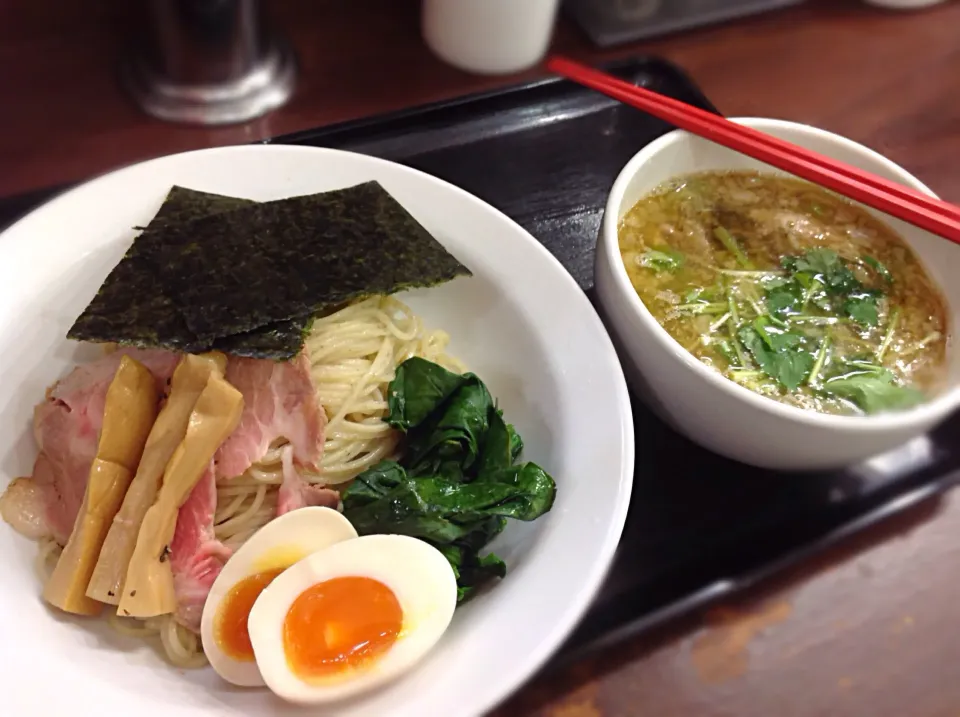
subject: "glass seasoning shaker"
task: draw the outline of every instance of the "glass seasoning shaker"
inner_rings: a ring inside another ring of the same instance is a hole
[[[285,103],[293,92],[296,72],[293,52],[289,46],[264,20],[260,0],[140,0],[141,17],[135,44],[129,50],[122,67],[124,85],[141,108],[150,115],[168,121],[207,125],[238,123],[253,119]]]

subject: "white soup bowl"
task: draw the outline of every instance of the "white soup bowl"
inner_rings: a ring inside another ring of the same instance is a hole
[[[625,214],[643,197],[669,179],[695,172],[731,170],[753,170],[784,174],[775,168],[681,130],[670,132],[645,147],[628,162],[615,181],[607,202],[596,254],[595,281],[601,306],[618,347],[628,380],[660,416],[697,443],[717,453],[755,466],[787,470],[812,470],[842,467],[890,450],[926,432],[949,416],[960,404],[960,361],[950,341],[947,352],[948,377],[942,390],[929,401],[909,410],[866,416],[829,415],[786,405],[748,390],[703,364],[674,340],[647,309],[630,282],[619,248],[618,227]],[[814,127],[779,120],[750,118],[733,120],[932,195],[929,189],[900,166],[856,142]],[[951,337],[957,335],[957,309],[960,305],[960,281],[947,280],[960,275],[960,248],[941,238],[883,214],[874,212],[908,243],[942,291],[949,309],[948,326]]]

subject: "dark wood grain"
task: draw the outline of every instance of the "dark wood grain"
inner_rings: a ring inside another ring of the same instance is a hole
[[[593,659],[543,673],[497,712],[497,716],[591,717],[614,715],[780,717],[807,716],[936,717],[960,714],[960,642],[952,636],[960,620],[960,494],[954,493],[939,503],[919,508],[758,590],[746,600],[686,620]],[[100,0],[78,3],[14,0],[0,5],[0,196],[79,179],[145,158],[188,149],[242,142],[485,89],[531,77],[487,78],[466,75],[435,60],[418,40],[417,0],[276,0],[270,5],[277,22],[289,31],[300,55],[303,76],[295,99],[281,111],[248,125],[214,129],[169,126],[142,116],[119,91],[112,72],[131,23],[134,3]],[[925,12],[893,14],[844,0],[814,0],[797,8],[729,25],[602,52],[595,50],[569,22],[560,22],[554,48],[591,62],[640,52],[660,54],[684,66],[727,115],[766,115],[812,123],[864,142],[908,168],[946,198],[960,202],[960,78],[960,1]]]

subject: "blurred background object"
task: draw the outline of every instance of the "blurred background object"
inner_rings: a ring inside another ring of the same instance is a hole
[[[446,62],[461,69],[479,74],[507,74],[530,68],[542,59],[550,42],[560,0],[422,0],[422,36],[431,50]]]
[[[806,0],[566,0],[565,8],[583,29],[595,44],[604,47],[758,13],[801,3]]]
[[[264,19],[260,0],[139,0],[141,16],[137,25],[140,34],[131,45],[122,66],[124,84],[139,106],[150,115],[167,121],[206,125],[228,124],[248,121],[284,104],[292,94],[296,75],[294,55],[289,45]]]
[[[947,0],[863,0],[868,4],[891,9],[920,9],[936,5],[944,2]]]

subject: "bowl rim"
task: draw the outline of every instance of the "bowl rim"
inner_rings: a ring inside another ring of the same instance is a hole
[[[758,394],[711,369],[682,347],[654,317],[634,289],[625,268],[619,246],[618,226],[620,221],[620,211],[628,185],[651,158],[671,146],[692,140],[696,136],[682,129],[674,129],[645,146],[630,159],[617,176],[608,195],[601,230],[604,239],[603,254],[611,269],[618,296],[630,313],[630,320],[640,323],[660,346],[675,357],[697,377],[759,412],[815,428],[858,433],[884,432],[935,423],[960,406],[960,384],[949,386],[931,400],[910,409],[863,416],[827,414],[782,403],[774,399]],[[760,130],[783,129],[805,136],[813,136],[827,140],[879,163],[896,176],[896,181],[933,197],[938,195],[905,169],[880,153],[841,135],[806,124],[785,120],[757,117],[733,117],[730,121]],[[955,312],[943,291],[949,315]],[[901,238],[913,249],[913,244],[905,236]]]

